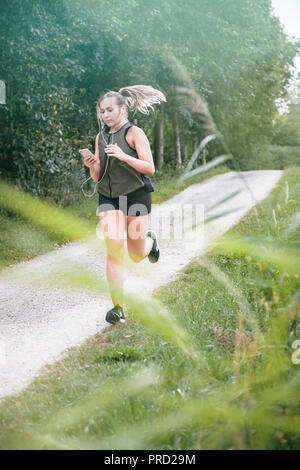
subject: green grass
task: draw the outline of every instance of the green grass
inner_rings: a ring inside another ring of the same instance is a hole
[[[1,242],[0,255],[0,269],[6,266],[14,264],[21,261],[25,261],[39,254],[41,254],[56,248],[58,244],[56,236],[52,236],[37,226],[32,224],[22,218],[4,216],[3,214],[0,214],[0,238]]]
[[[0,406],[1,427],[0,448],[81,448],[212,449],[300,449],[300,366],[291,363],[292,341],[300,338],[299,316],[300,308],[298,274],[293,274],[269,262],[260,254],[231,254],[219,244],[203,257],[196,258],[182,272],[179,278],[156,291],[155,296],[174,316],[179,326],[189,334],[196,355],[185,353],[166,334],[163,328],[146,328],[133,310],[129,310],[128,323],[109,328],[89,339],[82,347],[70,349],[65,359],[45,368],[43,373],[26,390],[14,397],[5,397]],[[284,233],[294,213],[299,210],[300,182],[300,168],[288,169],[268,198],[251,210],[228,234],[234,236],[250,236],[285,241],[299,246],[299,227],[284,239]],[[147,380],[142,384],[134,377],[145,367]]]
[[[23,217],[2,209],[0,212],[0,269],[37,256],[58,248],[63,245],[71,241],[66,235],[58,235],[56,231],[47,230]],[[177,179],[182,171],[179,169],[175,170],[170,169],[160,170],[153,179],[155,190],[152,194],[152,200],[153,204],[158,204],[170,198],[191,184],[199,183],[209,177],[229,171],[226,166],[220,166],[206,173],[193,178],[178,187]],[[84,198],[78,203],[63,209],[64,213],[69,214],[84,222],[92,233],[95,231],[98,220],[96,215],[97,203],[97,196],[91,198]]]

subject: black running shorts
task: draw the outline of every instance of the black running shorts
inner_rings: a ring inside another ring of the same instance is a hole
[[[110,198],[103,195],[99,192],[99,201],[97,214],[111,210],[121,210],[125,215],[134,216],[141,216],[149,214],[151,211],[151,203],[152,201],[151,194],[146,187],[142,187],[124,196],[120,196],[115,198]]]

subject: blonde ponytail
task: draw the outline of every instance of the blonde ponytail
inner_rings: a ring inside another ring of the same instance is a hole
[[[159,90],[155,89],[151,86],[141,85],[136,85],[120,88],[119,92],[125,99],[126,102],[130,109],[134,109],[134,112],[139,111],[144,114],[149,114],[149,109],[154,110],[152,105],[167,101],[165,95]]]
[[[160,90],[154,89],[152,86],[138,85],[121,88],[118,92],[114,91],[108,91],[101,95],[97,103],[96,107],[96,111],[99,129],[104,126],[101,116],[100,109],[100,104],[103,99],[108,98],[115,98],[118,106],[122,107],[124,104],[126,107],[126,113],[127,111],[127,107],[134,110],[134,114],[138,111],[144,114],[149,114],[149,108],[154,110],[152,104],[159,104],[167,101],[165,96]]]

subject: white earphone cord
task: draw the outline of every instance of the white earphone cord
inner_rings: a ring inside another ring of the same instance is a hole
[[[108,165],[109,157],[108,159],[108,155],[106,159],[106,164],[104,172],[100,180],[96,182],[95,183],[94,189],[92,193],[93,194],[88,194],[84,191],[83,186],[92,178],[91,176],[84,181],[81,186],[81,189],[85,197],[93,197],[96,192],[97,186],[103,179],[106,173]],[[103,131],[103,127],[105,126],[100,126],[100,124],[98,119],[97,117],[100,133],[101,131],[102,137],[106,145],[108,145],[108,143],[104,137]],[[112,135],[112,144],[113,142],[113,133]]]

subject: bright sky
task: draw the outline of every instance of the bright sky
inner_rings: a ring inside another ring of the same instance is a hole
[[[300,0],[272,0],[272,4],[274,9],[274,14],[279,17],[280,21],[284,28],[285,33],[291,36],[296,37],[300,39]],[[296,68],[300,73],[300,59],[298,56],[295,61]]]
[[[283,27],[285,33],[291,37],[295,38],[300,39],[300,0],[272,0],[272,4],[274,9],[274,14],[279,17],[281,23]],[[296,68],[292,80],[291,78],[289,89],[290,93],[293,93],[294,89],[295,79],[300,72],[300,57],[295,57],[294,64]],[[280,113],[288,112],[288,102],[278,102],[278,108]]]
[[[284,27],[286,34],[295,36],[300,38],[300,0],[272,0],[272,4],[274,8],[274,13],[279,17],[281,22]]]

